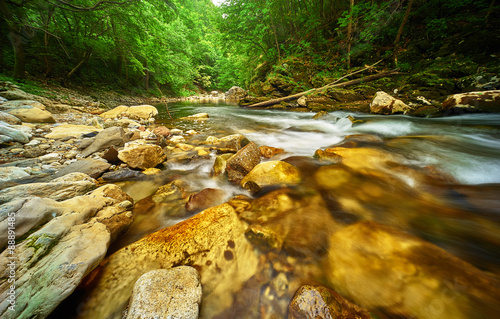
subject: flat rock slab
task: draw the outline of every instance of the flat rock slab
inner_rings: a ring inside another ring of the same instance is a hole
[[[93,126],[79,125],[66,124],[62,124],[53,128],[52,132],[46,135],[45,134],[45,138],[56,139],[61,139],[71,137],[78,138],[82,135],[92,133],[101,130]]]
[[[88,175],[92,178],[97,179],[110,168],[111,164],[100,160],[90,159],[82,159],[65,167],[53,176],[56,177],[60,177],[73,172],[80,172]]]

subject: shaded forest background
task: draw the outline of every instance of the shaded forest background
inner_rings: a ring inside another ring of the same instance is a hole
[[[274,84],[289,86],[295,92],[324,85],[353,69],[382,60],[382,67],[396,67],[414,77],[415,82],[421,81],[447,91],[466,89],[467,84],[452,80],[477,77],[482,71],[498,75],[500,60],[500,5],[493,0],[400,0],[388,1],[366,0],[229,0],[216,7],[210,0],[73,0],[0,0],[0,73],[3,78],[29,79],[66,86],[81,86],[121,91],[136,94],[183,96],[217,89],[224,91],[236,84],[261,95],[266,93],[266,86]]]

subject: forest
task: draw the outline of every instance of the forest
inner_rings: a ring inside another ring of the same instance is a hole
[[[381,66],[413,74],[437,68],[428,81],[446,85],[451,79],[477,75],[478,70],[497,72],[499,48],[499,4],[492,0],[319,0],[226,0],[216,5],[209,0],[74,0],[0,0],[0,72],[3,78],[30,79],[65,86],[75,85],[104,88],[137,94],[165,94],[169,96],[182,96],[214,90],[225,91],[235,84],[250,90],[258,95],[266,94],[266,83],[278,81],[292,85],[291,91],[301,91],[323,85],[355,68],[382,60]],[[448,70],[443,75],[444,64]]]

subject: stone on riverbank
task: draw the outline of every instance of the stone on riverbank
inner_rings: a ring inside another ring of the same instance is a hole
[[[93,140],[91,144],[86,147],[82,152],[83,157],[87,157],[94,153],[108,148],[112,146],[122,146],[129,140],[126,138],[125,131],[120,127],[111,127],[106,129],[105,129],[98,133]]]
[[[489,91],[471,92],[451,95],[443,102],[442,107],[444,111],[447,111],[455,109],[457,111],[461,110],[462,112],[466,111],[471,112],[493,112],[497,113],[500,112],[500,90],[492,90],[494,91]]]
[[[24,144],[29,142],[30,137],[22,128],[22,126],[12,125],[9,124],[5,122],[0,122],[0,136],[5,136],[13,140],[14,141],[19,142]]]
[[[186,266],[180,266],[169,270],[165,269],[153,270],[141,276],[137,281],[134,286],[127,314],[125,319],[162,318],[172,318],[197,319],[202,297],[202,289],[198,272],[194,268]]]
[[[119,151],[118,158],[128,165],[129,167],[144,170],[148,168],[152,168],[162,163],[166,160],[166,155],[161,147],[157,145],[140,145],[133,144],[126,146],[123,150]]]
[[[30,123],[54,123],[56,122],[51,113],[47,111],[34,107],[35,108],[27,109],[22,108],[20,109],[15,109],[8,111],[8,113],[18,118],[23,122]]]
[[[7,123],[7,124],[18,125],[22,123],[22,121],[18,118],[13,115],[10,114],[2,111],[0,111],[0,121]]]
[[[247,96],[248,94],[248,92],[242,88],[238,86],[232,86],[225,94],[225,98],[229,100],[234,99],[241,99]]]
[[[111,164],[101,160],[89,159],[81,159],[65,167],[56,173],[53,177],[60,177],[73,172],[78,172],[83,173],[88,175],[92,178],[97,179],[110,168]]]
[[[49,134],[45,135],[45,138],[54,139],[74,138],[78,138],[82,135],[96,132],[101,130],[93,126],[82,125],[64,124],[60,124],[62,125],[55,126]]]
[[[106,185],[87,195],[73,198],[63,202],[58,202],[45,198],[35,198],[18,201],[18,205],[12,205],[5,211],[0,208],[2,219],[1,225],[2,247],[6,244],[7,214],[16,213],[16,236],[20,237],[42,224],[48,222],[16,245],[14,252],[16,267],[16,304],[14,312],[8,309],[9,303],[7,296],[11,284],[5,280],[0,285],[0,316],[7,319],[22,318],[43,318],[48,316],[62,300],[69,296],[87,274],[91,272],[104,257],[111,240],[124,230],[132,221],[131,202],[125,199],[129,197],[114,185]],[[12,259],[8,248],[0,256],[1,277],[7,278],[10,269],[8,266]]]
[[[258,164],[260,163],[260,152],[257,146],[254,142],[250,142],[227,161],[226,168],[228,175],[228,180],[232,183],[239,184],[244,177]]]
[[[386,93],[382,91],[378,91],[375,96],[370,105],[370,113],[382,114],[386,115],[400,113],[405,114],[411,111],[411,107],[406,104],[400,100],[393,97]]]
[[[120,105],[122,106],[118,106],[111,110],[100,114],[101,117],[108,119],[113,119],[121,117],[128,117],[133,120],[147,120],[154,117],[158,115],[158,110],[154,106],[148,105],[142,105],[127,107],[129,106]]]
[[[205,317],[213,317],[231,305],[233,301],[233,293],[240,290],[243,284],[256,273],[258,260],[253,247],[244,236],[246,224],[240,221],[234,209],[228,203],[206,210],[182,222],[154,233],[118,251],[106,259],[99,269],[100,275],[96,280],[94,288],[82,305],[80,318],[121,318],[121,313],[125,308],[135,282],[143,274],[156,269],[168,269],[175,266],[184,265],[189,265],[197,269],[200,274],[203,287],[203,305],[200,316]]]

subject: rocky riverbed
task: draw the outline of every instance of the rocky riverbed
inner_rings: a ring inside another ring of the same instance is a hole
[[[498,185],[465,186],[434,167],[422,168],[404,164],[405,160],[390,150],[408,143],[403,139],[385,140],[373,135],[355,135],[309,156],[287,156],[286,149],[257,144],[240,134],[223,135],[209,129],[202,131],[184,128],[208,120],[210,114],[198,114],[182,119],[183,127],[156,124],[157,109],[150,105],[121,105],[107,110],[91,104],[72,105],[33,96],[14,87],[2,92],[0,120],[0,226],[1,316],[7,318],[147,318],[154,316],[180,318],[385,318],[396,316],[418,318],[493,318],[500,311],[499,265],[471,255],[469,250],[444,237],[465,238],[495,254],[500,246],[500,225],[498,221]],[[209,163],[210,169],[201,178],[232,186],[197,188],[185,180],[185,173],[172,168],[184,163]],[[405,106],[381,94],[391,109],[374,100],[371,104],[382,113],[406,112]],[[169,220],[172,226],[165,228],[159,220]],[[449,109],[469,105],[457,102]]]

